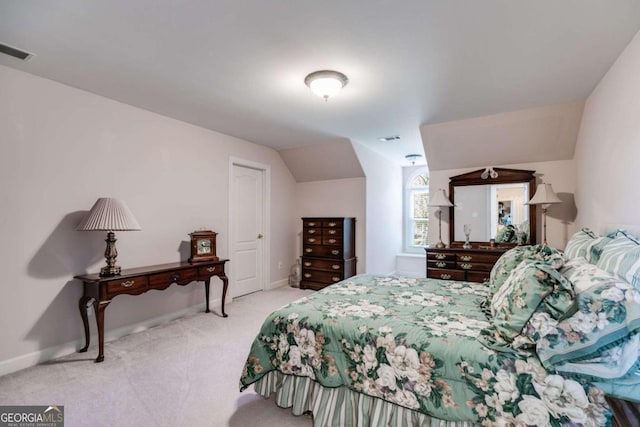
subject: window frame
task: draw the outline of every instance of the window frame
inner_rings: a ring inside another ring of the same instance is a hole
[[[429,171],[426,165],[410,167],[405,168],[405,179],[403,183],[403,197],[404,201],[403,206],[403,218],[404,226],[403,247],[404,253],[415,254],[424,254],[424,247],[428,246],[428,229],[431,224],[427,225],[427,239],[424,245],[414,245],[413,238],[414,224],[416,220],[413,216],[413,202],[415,193],[426,193],[428,199],[429,194],[429,183],[425,186],[414,186],[413,183],[416,178],[421,175],[426,175],[428,182],[430,179]],[[427,217],[428,220],[432,219]]]

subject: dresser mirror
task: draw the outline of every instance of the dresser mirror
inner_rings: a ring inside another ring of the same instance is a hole
[[[518,244],[535,244],[537,227],[536,214],[536,206],[525,204],[535,192],[535,171],[498,168],[487,168],[456,176],[450,178],[449,191],[451,201],[454,205],[450,210],[450,236],[453,244],[469,241],[473,247],[490,247],[490,240],[494,239],[497,246],[514,246]]]

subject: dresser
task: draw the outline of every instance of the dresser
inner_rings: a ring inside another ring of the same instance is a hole
[[[302,279],[300,285],[301,289],[311,289],[318,290],[347,278],[355,275],[357,259],[355,253],[355,227],[356,219],[351,217],[315,217],[311,218],[302,218],[303,223],[302,266]]]
[[[428,278],[477,282],[483,282],[489,279],[491,270],[496,262],[509,248],[492,248],[488,247],[481,248],[464,249],[460,247],[446,248],[425,248],[426,252],[426,274]]]

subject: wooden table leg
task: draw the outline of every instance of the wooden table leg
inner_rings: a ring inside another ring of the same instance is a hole
[[[209,304],[210,286],[210,277],[204,281],[205,287],[206,310],[205,312],[208,313],[210,312]]]
[[[88,318],[87,309],[87,303],[93,298],[84,296],[79,299],[79,308],[83,323],[85,336],[85,346],[78,351],[81,352],[87,352],[90,342],[90,334]]]
[[[94,300],[94,308],[96,315],[97,326],[98,330],[99,348],[99,352],[98,356],[95,361],[95,363],[101,363],[104,359],[104,311],[111,301],[103,301],[99,303]]]
[[[223,274],[218,276],[222,281],[223,282],[223,286],[222,299],[221,304],[223,317],[228,317],[228,316],[225,312],[225,302],[228,285],[228,279],[226,275]]]

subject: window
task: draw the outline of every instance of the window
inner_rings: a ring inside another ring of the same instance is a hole
[[[405,201],[404,205],[405,235],[405,252],[424,253],[423,249],[428,243],[429,212],[428,208],[429,198],[429,180],[428,171],[425,166],[405,168],[405,188],[404,195]]]

